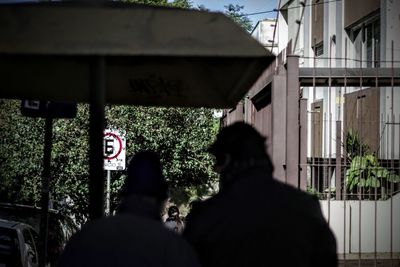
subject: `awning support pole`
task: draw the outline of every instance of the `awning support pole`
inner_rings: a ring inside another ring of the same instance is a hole
[[[42,183],[41,202],[40,233],[39,263],[39,267],[45,267],[47,260],[47,246],[48,228],[49,206],[50,175],[51,154],[52,146],[52,142],[53,130],[52,132],[53,124],[53,119],[50,117],[46,117],[45,120],[44,155],[43,162]]]
[[[105,100],[106,86],[105,75],[106,71],[105,60],[104,56],[99,56],[94,58],[91,73],[90,107],[89,140],[89,165],[90,163],[89,172],[89,219],[92,220],[102,217],[104,214],[104,184],[103,161],[103,139],[105,108]]]

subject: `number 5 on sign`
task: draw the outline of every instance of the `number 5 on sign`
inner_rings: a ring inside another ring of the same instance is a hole
[[[112,129],[108,129],[104,131],[103,145],[104,167],[105,170],[124,170],[126,163],[126,142],[125,135],[121,133],[121,131],[116,130]]]

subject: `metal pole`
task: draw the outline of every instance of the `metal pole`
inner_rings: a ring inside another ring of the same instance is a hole
[[[106,192],[106,215],[110,215],[110,187],[111,171],[109,170],[107,170],[107,175]]]
[[[331,195],[331,189],[332,167],[332,118],[332,114],[331,110],[332,102],[331,104],[332,98],[331,93],[332,85],[331,87],[332,81],[331,75],[332,68],[331,64],[332,64],[331,60],[332,56],[332,42],[333,44],[332,37],[330,38],[329,51],[329,74],[328,87],[329,85],[328,94],[328,130],[328,139],[329,137],[328,143],[329,141],[328,148],[328,167],[327,171],[328,177],[328,225],[330,225],[330,207],[331,201],[330,203]]]
[[[374,190],[374,265],[375,267],[378,265],[377,260],[377,222],[378,218],[377,213],[377,188],[375,185]],[[374,66],[376,70],[375,85],[375,86],[377,89],[379,85],[378,82],[378,64],[376,58],[377,53],[376,52],[376,42],[374,47],[375,51],[375,66]],[[376,152],[376,156],[379,160],[378,150]]]
[[[363,154],[362,148],[363,134],[362,120],[363,116],[361,95],[362,90],[363,72],[363,52],[362,45],[364,44],[361,44],[360,51],[360,73],[361,71],[360,80],[360,90],[358,91],[358,95],[357,102],[359,99],[360,107],[359,116],[358,120],[359,130],[360,145],[359,152],[361,157]],[[358,233],[358,266],[361,267],[361,263],[362,239],[362,226],[361,222],[362,218],[362,188],[358,186],[357,185],[358,195],[359,211],[358,222],[359,226]],[[362,174],[360,174],[360,178],[364,178]]]
[[[393,203],[394,189],[394,185],[393,180],[389,183],[391,183],[390,188],[391,189],[390,194],[390,255],[391,263],[392,267],[394,265],[393,252]],[[391,44],[391,98],[391,117],[392,123],[395,123],[394,112],[394,43],[392,39]],[[394,125],[392,125],[391,138],[391,166],[390,170],[394,172],[394,156],[395,156],[394,152],[395,146],[394,148],[395,142],[395,130]]]
[[[103,146],[102,148],[104,125],[104,111],[106,87],[105,74],[105,58],[101,56],[94,58],[91,73],[90,110],[90,129],[89,127],[90,144],[89,163],[90,161],[89,172],[89,218],[92,220],[102,217],[104,214],[104,185],[103,162]]]
[[[341,146],[342,142],[341,133],[341,121],[339,120],[337,121],[336,122],[336,166],[335,178],[336,196],[336,200],[341,200],[342,198],[342,190],[341,186],[342,182],[341,176],[342,174],[342,169],[341,161],[342,157],[341,152]]]
[[[347,192],[346,177],[344,177],[343,186],[343,190],[344,210],[344,215],[343,220],[344,224],[343,233],[343,252],[344,266],[346,266],[346,232],[347,228],[346,227],[346,206]],[[344,88],[344,99],[347,93],[347,38],[345,38],[345,56],[344,60],[345,60],[344,64],[345,69]],[[343,137],[345,146],[344,153],[344,174],[346,174],[347,168],[347,160],[346,139],[346,135],[345,133]],[[345,123],[343,128],[347,128],[347,125],[346,125],[347,121],[345,121],[346,117],[344,115],[344,120],[343,120]],[[349,237],[349,250],[351,249],[350,246],[350,234]],[[343,109],[345,110],[346,106],[345,108],[346,103],[344,103],[344,105]]]
[[[47,253],[47,244],[48,228],[49,206],[49,195],[50,173],[51,152],[52,148],[52,134],[53,122],[52,118],[48,117],[45,120],[45,126],[44,149],[43,165],[42,180],[41,208],[40,231],[40,242],[39,265],[40,267],[44,267],[46,265]]]

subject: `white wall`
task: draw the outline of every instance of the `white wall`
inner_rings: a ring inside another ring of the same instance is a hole
[[[284,18],[281,12],[279,12],[278,16],[277,31],[276,31],[278,43],[278,52],[275,54],[278,54],[283,50],[286,48],[288,41],[288,27],[287,23]],[[281,3],[281,8],[283,4],[284,3]],[[286,1],[281,1],[284,2]]]
[[[381,115],[384,118],[380,130],[383,134],[381,145],[381,157],[387,159],[400,157],[400,125],[385,125],[385,122],[389,122],[400,123],[400,88],[394,88],[392,93],[392,87],[387,87],[382,89],[381,96]],[[394,61],[400,61],[400,1],[386,0],[381,0],[381,25],[383,26],[381,32],[381,56],[383,60],[390,61],[392,60],[392,40],[393,42],[393,57]],[[395,62],[393,67],[400,67],[400,62]],[[391,67],[391,62],[386,62],[386,67]],[[395,117],[392,121],[392,113]],[[392,97],[394,105],[392,105]],[[394,130],[394,134],[392,133],[392,129]]]
[[[288,9],[288,41],[292,40],[292,47],[294,54],[298,54],[300,53],[303,46],[303,43],[302,39],[303,37],[302,28],[300,28],[299,36],[298,37],[296,47],[294,47],[297,33],[298,33],[299,29],[299,24],[296,23],[296,20],[300,20],[302,8],[295,8],[299,6],[300,6],[300,0],[295,0],[289,4]]]
[[[276,20],[272,19],[264,19],[266,20],[259,21],[253,31],[251,35],[258,41],[266,48],[270,51],[272,50],[272,40],[277,47],[278,44],[278,33],[276,30],[274,39],[274,30],[276,22]],[[272,52],[276,53],[278,49],[276,47]]]
[[[361,246],[361,253],[374,253],[375,239],[375,225],[376,225],[376,249],[378,253],[390,253],[391,237],[393,238],[393,252],[400,253],[400,194],[396,194],[391,200],[381,201],[376,201],[376,209],[375,206],[375,201],[340,201],[332,200],[328,202],[328,200],[320,201],[323,213],[326,219],[328,219],[328,206],[330,206],[330,226],[336,238],[338,251],[339,254],[348,253],[359,253],[359,243]],[[375,223],[375,209],[377,215],[376,224]],[[393,231],[391,236],[391,221]],[[361,243],[359,241],[361,231]],[[361,220],[359,219],[361,209]],[[346,223],[344,219],[346,213]],[[393,213],[391,214],[391,208]]]

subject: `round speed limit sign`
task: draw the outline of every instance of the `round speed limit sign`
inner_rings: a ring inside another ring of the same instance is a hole
[[[105,170],[125,170],[125,161],[126,154],[125,156],[126,143],[125,136],[120,132],[116,130],[106,130],[104,133],[103,143],[104,165]]]

